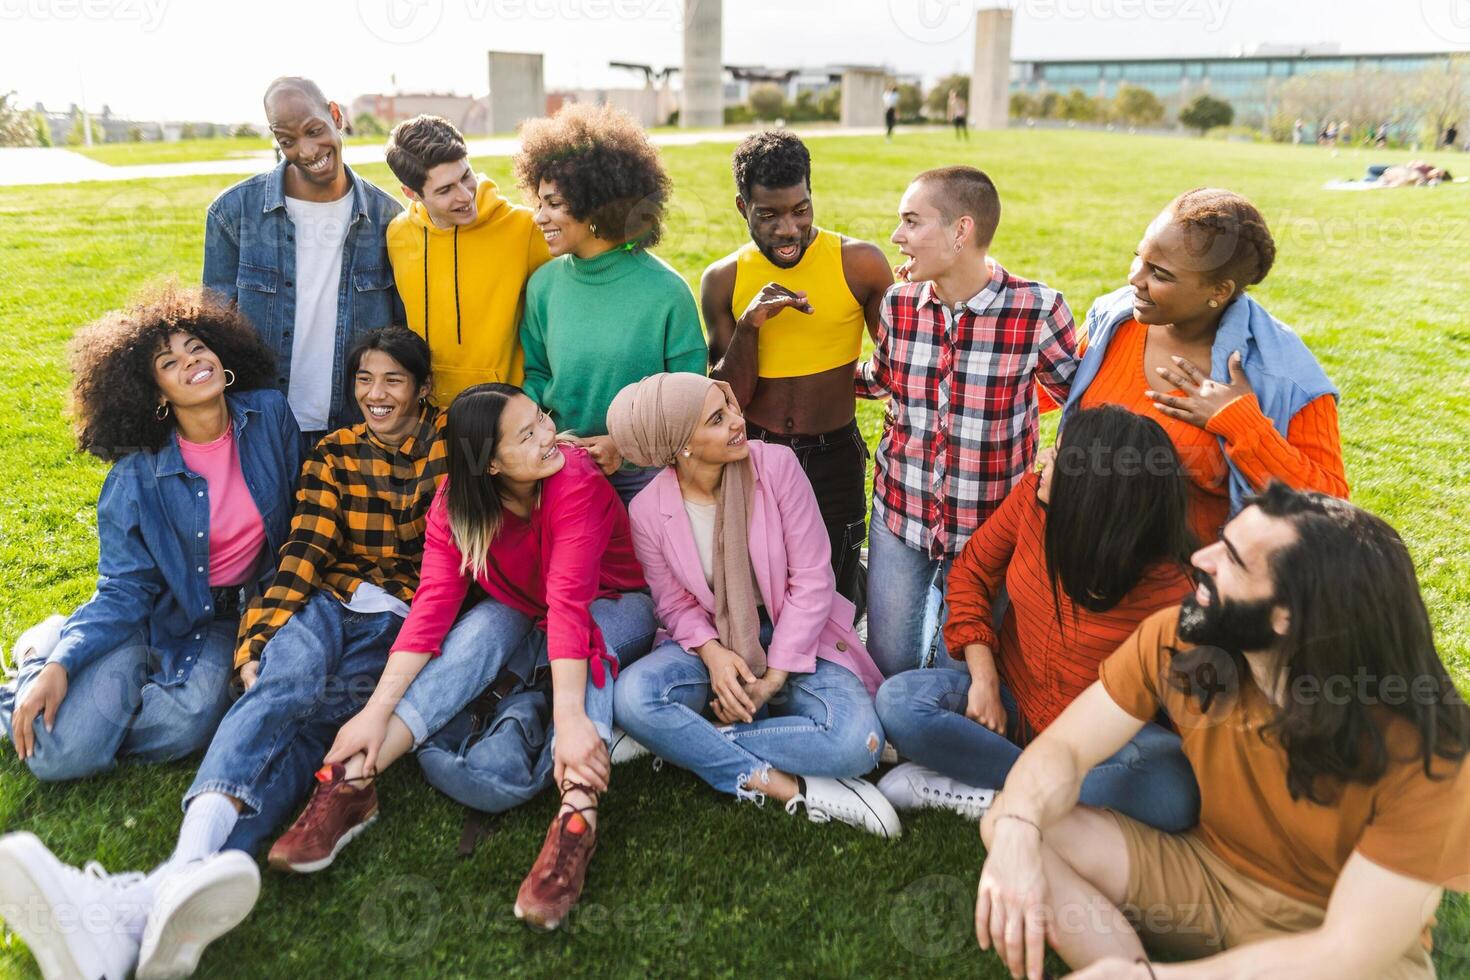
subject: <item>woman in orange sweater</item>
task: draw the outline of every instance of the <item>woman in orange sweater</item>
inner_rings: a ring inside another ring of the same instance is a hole
[[[939,805],[978,819],[1025,745],[1098,677],[1098,666],[1149,614],[1178,603],[1192,589],[1186,563],[1194,544],[1186,523],[1186,490],[1178,454],[1158,423],[1114,406],[1078,412],[1069,422],[1055,451],[1043,455],[1042,471],[1025,476],[971,538],[950,571],[947,589],[949,616],[943,632],[947,649],[969,669],[916,669],[892,677],[878,690],[877,707],[887,738],[908,761],[891,771],[878,786],[898,810]],[[1198,787],[1175,734],[1150,723],[1126,748],[1087,774],[1080,802],[1114,809],[1161,830],[1180,832],[1196,823],[1199,804]],[[996,636],[993,610],[1003,588],[1010,600]]]
[[[1176,446],[1189,478],[1189,523],[1202,545],[1215,541],[1226,520],[1272,479],[1345,498],[1348,492],[1338,428],[1337,391],[1300,338],[1266,312],[1244,289],[1263,281],[1275,259],[1275,244],[1260,212],[1247,199],[1226,190],[1198,189],[1176,197],[1145,231],[1132,265],[1128,285],[1096,301],[1087,316],[1085,345],[1065,408],[1064,422],[1077,409],[1115,403],[1159,422]]]

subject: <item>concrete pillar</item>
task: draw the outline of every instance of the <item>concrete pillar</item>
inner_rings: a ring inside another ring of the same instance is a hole
[[[513,133],[524,120],[545,115],[547,111],[542,53],[530,53],[490,51],[488,55],[489,71],[489,101],[488,128],[491,133]]]
[[[970,125],[982,129],[998,129],[1007,127],[1013,20],[1013,10],[1006,8],[987,8],[976,11],[974,56],[968,102]]]
[[[724,122],[722,40],[722,0],[686,0],[683,34],[682,92],[680,114],[680,127],[721,127]]]
[[[843,71],[841,77],[840,124],[845,127],[875,127],[884,125],[884,111],[882,100],[887,76],[884,71],[877,69],[850,68]]]

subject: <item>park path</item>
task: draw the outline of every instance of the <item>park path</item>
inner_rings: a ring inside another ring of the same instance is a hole
[[[271,169],[275,164],[274,152],[264,151],[225,160],[113,166],[98,162],[70,150],[57,148],[0,148],[0,186],[6,186],[161,179],[205,175],[252,175]],[[650,137],[657,146],[677,146],[713,142],[736,142],[746,135],[746,130],[727,129],[706,131],[655,133]],[[520,144],[516,137],[497,137],[467,140],[471,156],[506,156],[514,153]],[[350,145],[343,148],[343,158],[349,165],[358,166],[385,162],[382,145]],[[882,134],[882,128],[794,127],[793,131],[804,138],[836,136],[869,136]]]

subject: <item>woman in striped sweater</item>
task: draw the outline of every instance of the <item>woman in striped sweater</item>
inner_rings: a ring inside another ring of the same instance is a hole
[[[880,689],[876,703],[886,734],[906,762],[890,772],[878,785],[898,810],[940,805],[978,820],[1024,747],[1098,676],[1098,666],[1149,614],[1178,603],[1191,589],[1186,561],[1195,543],[1186,523],[1187,495],[1181,461],[1159,423],[1113,405],[1077,412],[1067,423],[1056,450],[1043,454],[1041,470],[1022,479],[990,518],[972,535],[948,576],[946,647],[967,669],[919,669],[892,676]],[[1177,833],[1197,822],[1198,788],[1175,733],[1150,723],[1122,751],[1090,772],[1083,784],[1081,803],[1115,809],[1159,829]],[[1010,598],[996,631],[993,617],[1002,596]]]

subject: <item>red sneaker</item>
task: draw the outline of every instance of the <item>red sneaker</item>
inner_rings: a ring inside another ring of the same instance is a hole
[[[516,917],[534,928],[548,931],[556,929],[579,900],[584,885],[587,869],[597,843],[595,830],[579,810],[570,810],[558,815],[549,828],[541,851],[519,890],[514,909]]]
[[[268,863],[275,870],[299,873],[313,873],[329,866],[343,847],[375,821],[379,812],[375,789],[371,782],[355,787],[345,776],[345,769],[340,763],[317,770],[316,777],[318,783],[308,804],[296,821],[275,843],[269,852]]]

